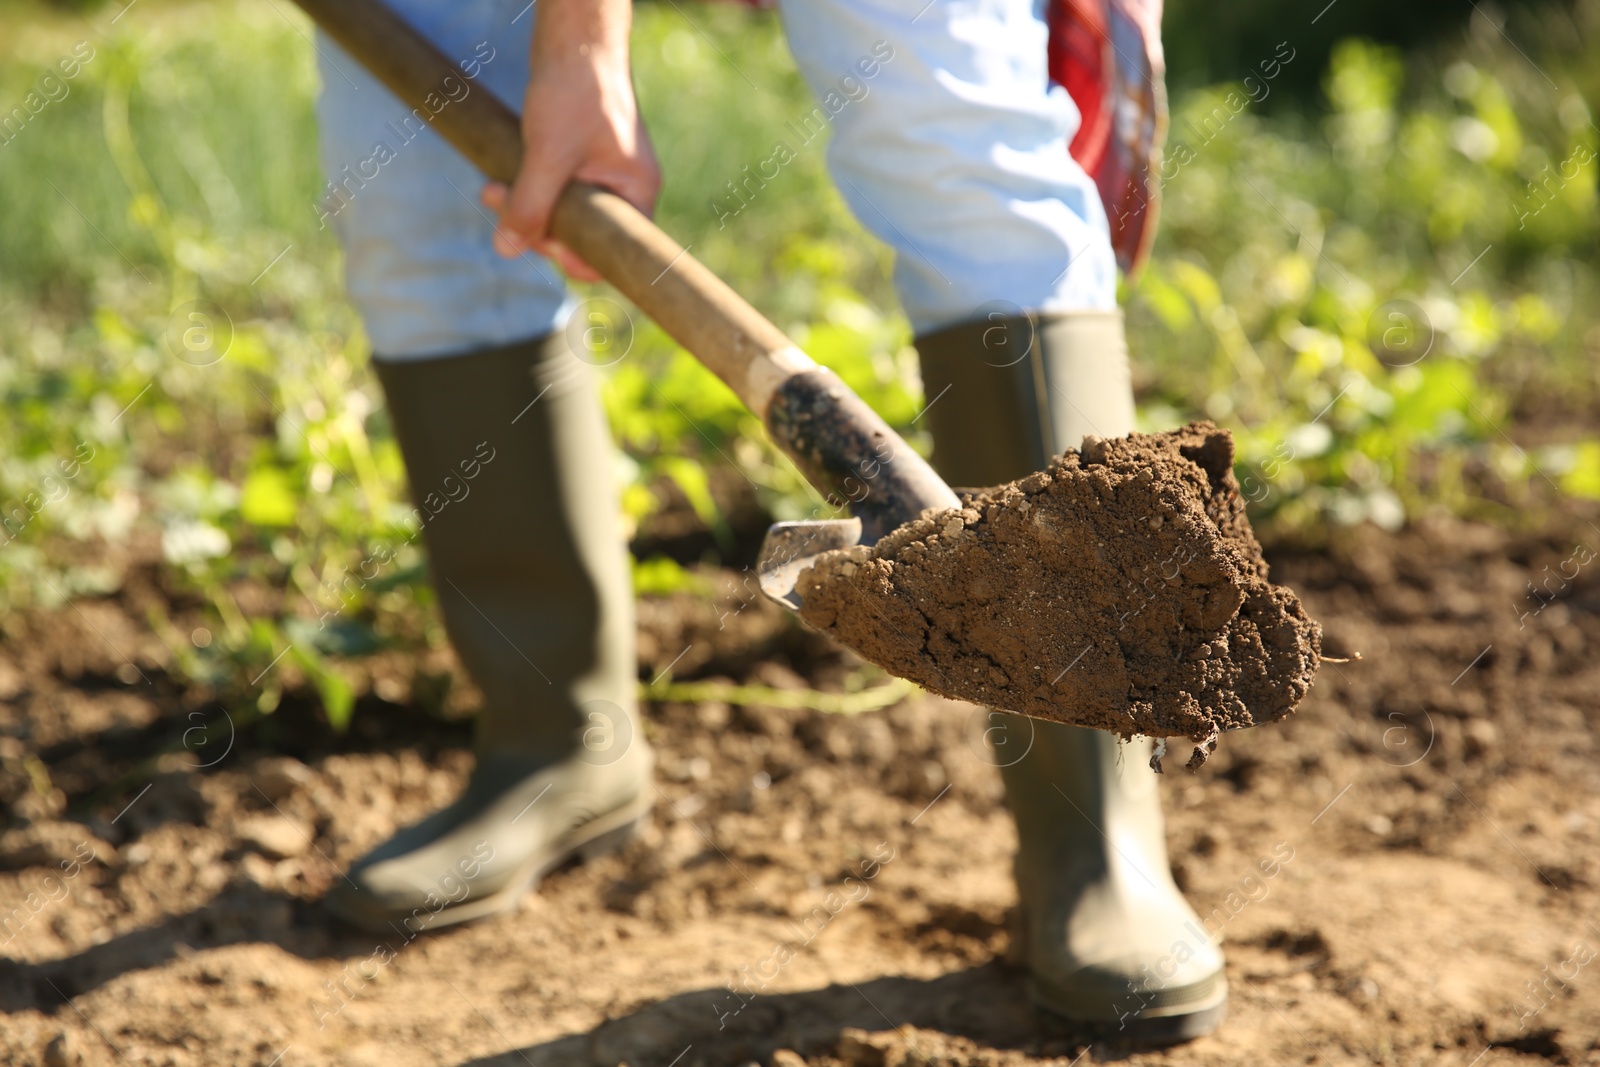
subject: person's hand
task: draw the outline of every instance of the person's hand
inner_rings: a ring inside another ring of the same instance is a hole
[[[630,12],[626,0],[542,0],[534,37],[531,80],[526,94],[522,122],[524,148],[522,165],[513,187],[490,182],[481,193],[484,204],[500,216],[493,244],[500,254],[511,258],[531,249],[553,260],[570,276],[589,282],[600,276],[569,249],[550,236],[550,216],[558,196],[569,182],[578,180],[609,188],[648,215],[653,211],[660,184],[659,168],[637,108],[629,69],[627,35]]]

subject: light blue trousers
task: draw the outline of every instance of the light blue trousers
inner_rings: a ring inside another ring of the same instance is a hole
[[[829,169],[861,223],[896,250],[895,285],[905,311],[918,334],[965,319],[993,300],[1034,311],[1113,309],[1117,272],[1096,187],[1067,152],[1080,118],[1066,91],[1048,81],[1043,0],[782,0],[782,15],[792,53],[817,98],[817,107],[773,133],[783,139],[830,126]],[[347,286],[380,359],[418,358],[465,352],[542,335],[563,326],[573,306],[556,268],[535,255],[504,261],[491,248],[492,218],[476,201],[483,181],[477,171],[326,37],[319,36],[321,148],[329,185],[318,213],[337,233],[346,253]],[[520,110],[534,13],[525,0],[387,0],[463,68],[465,92],[491,91]]]

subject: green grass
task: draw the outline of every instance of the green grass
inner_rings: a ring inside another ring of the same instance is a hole
[[[74,16],[27,4],[0,8],[0,118],[83,40],[95,56],[0,152],[0,504],[29,520],[0,550],[0,606],[22,606],[117,590],[123,541],[158,537],[172,563],[172,582],[200,608],[215,639],[204,649],[160,615],[151,619],[182,675],[272,708],[284,683],[317,685],[335,722],[347,711],[369,650],[441,643],[416,549],[406,548],[384,581],[341,596],[344,569],[409,533],[402,472],[357,319],[340,293],[338,248],[316,224],[315,72],[305,21],[281,2],[143,0],[112,26],[113,6]],[[1145,427],[1209,415],[1239,434],[1241,477],[1259,523],[1308,534],[1365,518],[1388,526],[1437,508],[1511,521],[1536,514],[1546,476],[1572,495],[1600,499],[1600,440],[1585,422],[1597,388],[1596,163],[1569,164],[1600,148],[1571,51],[1526,59],[1496,35],[1477,32],[1407,56],[1354,40],[1338,47],[1324,79],[1326,107],[1233,108],[1225,85],[1177,97],[1162,229],[1153,264],[1126,292]],[[770,154],[775,131],[812,107],[772,15],[729,5],[640,5],[635,35],[637,82],[666,176],[658,221],[905,430],[922,402],[906,323],[893,302],[887,252],[852,220],[827,179],[821,142],[804,149],[745,211],[720,226],[712,201],[729,181]],[[632,354],[605,374],[607,408],[628,460],[622,505],[635,522],[660,506],[660,486],[674,482],[710,529],[726,533],[709,470],[735,465],[777,517],[812,514],[821,503],[718,381],[642,320]],[[168,336],[197,324],[173,312],[199,300],[233,337],[226,358],[206,367],[175,358]],[[693,587],[668,560],[640,567],[641,588]],[[1566,161],[1571,174],[1531,216],[1529,184]],[[297,651],[260,691],[246,684],[292,640]],[[60,464],[82,448],[94,455],[66,479]]]
[[[1178,104],[1173,139],[1188,141],[1195,158],[1170,181],[1158,258],[1133,293],[1135,350],[1153,373],[1149,415],[1162,422],[1172,411],[1205,413],[1243,430],[1242,478],[1255,477],[1266,489],[1258,516],[1294,525],[1367,517],[1387,522],[1437,505],[1509,520],[1535,467],[1580,492],[1594,474],[1559,452],[1526,458],[1504,436],[1518,407],[1561,405],[1572,425],[1594,401],[1597,215],[1593,156],[1600,138],[1575,90],[1553,90],[1521,55],[1482,46],[1412,58],[1421,83],[1446,86],[1402,100],[1405,65],[1398,53],[1352,40],[1336,49],[1327,79],[1328,113],[1261,120],[1245,110],[1207,144],[1194,134],[1222,94],[1195,93]],[[1574,175],[1528,218],[1529,182],[1565,160]],[[1490,471],[1493,494],[1472,471]],[[1273,475],[1263,465],[1292,454]]]

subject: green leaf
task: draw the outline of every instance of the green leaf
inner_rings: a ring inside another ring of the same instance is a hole
[[[646,560],[635,561],[633,568],[633,588],[636,595],[666,595],[682,590],[704,593],[710,593],[710,583],[700,576],[688,571],[671,558],[657,555]]]
[[[317,653],[297,644],[294,648],[294,657],[303,668],[317,690],[330,725],[337,733],[342,733],[347,729],[353,714],[354,702],[354,692],[349,682]]]
[[[370,627],[357,620],[337,616],[319,623],[304,617],[292,617],[284,623],[284,632],[297,647],[314,649],[322,654],[354,657],[368,655],[382,648],[384,643]]]
[[[1194,323],[1194,316],[1190,304],[1183,291],[1166,279],[1157,266],[1153,266],[1143,274],[1138,283],[1138,294],[1171,332],[1178,333],[1187,329]]]
[[[1588,500],[1600,500],[1600,441],[1586,441],[1577,447],[1572,467],[1560,477],[1560,486],[1563,492],[1575,497]]]
[[[289,526],[294,524],[299,510],[299,504],[290,479],[282,469],[274,466],[262,466],[251,471],[244,482],[239,506],[241,516],[246,522],[264,526]]]
[[[707,469],[703,464],[681,457],[664,455],[654,465],[680,488],[699,519],[711,530],[719,543],[725,547],[732,547],[732,532],[712,494]]]

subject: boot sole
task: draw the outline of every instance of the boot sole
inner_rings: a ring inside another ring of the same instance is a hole
[[[1146,1014],[1119,1019],[1085,1018],[1079,1017],[1046,1000],[1031,981],[1030,990],[1040,1021],[1051,1031],[1131,1050],[1162,1048],[1191,1041],[1214,1032],[1226,1017],[1227,990],[1226,981],[1219,978],[1218,987],[1208,1003],[1179,1007],[1164,1014]]]
[[[483,919],[513,911],[543,877],[575,857],[588,861],[618,851],[638,835],[651,811],[651,797],[643,792],[636,801],[585,823],[548,851],[529,858],[500,890],[417,917],[425,924],[413,930],[408,922],[416,912],[369,911],[334,893],[326,899],[326,906],[336,919],[371,933],[396,930],[409,937],[424,932]]]

